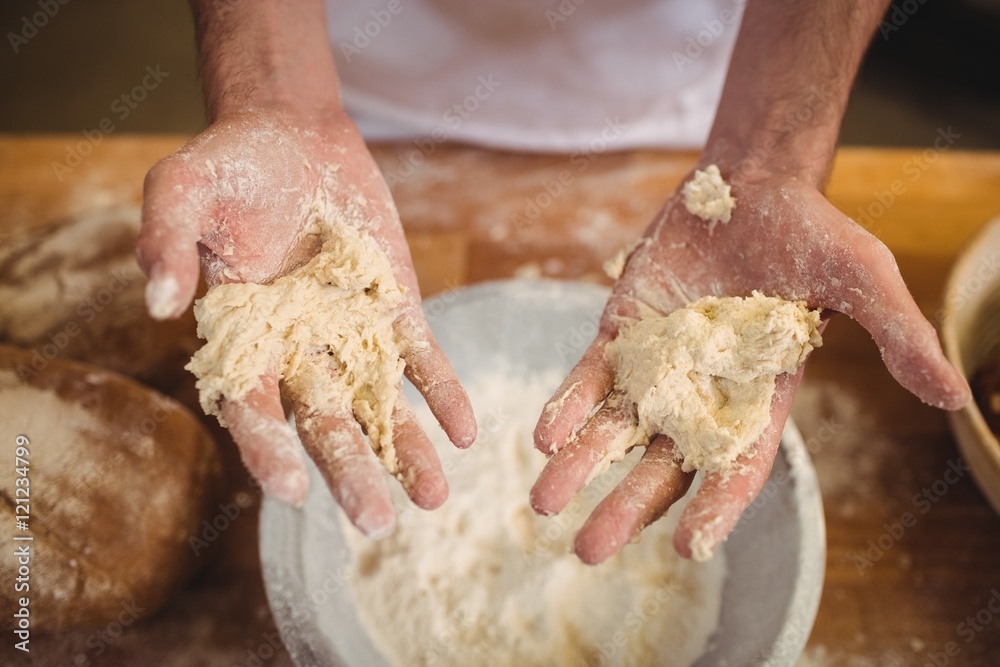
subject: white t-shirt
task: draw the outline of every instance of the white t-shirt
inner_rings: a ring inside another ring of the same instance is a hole
[[[424,138],[436,142],[455,140],[508,149],[568,152],[593,149],[597,145],[616,150],[637,147],[698,147],[704,143],[714,115],[745,0],[402,0],[326,0],[331,34],[345,107],[368,139]]]

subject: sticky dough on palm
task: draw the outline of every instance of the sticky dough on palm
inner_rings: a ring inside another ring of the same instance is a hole
[[[366,431],[372,447],[390,473],[398,471],[393,439],[392,413],[405,365],[393,327],[394,311],[403,299],[403,291],[393,276],[389,260],[368,235],[339,222],[324,223],[322,251],[302,267],[268,284],[233,283],[214,286],[195,305],[199,336],[207,341],[185,367],[196,375],[201,405],[207,413],[217,415],[225,427],[221,412],[222,399],[239,401],[260,385],[260,376],[274,370],[292,396],[308,405],[314,413],[353,414]]]
[[[805,302],[791,302],[754,292],[751,297],[706,297],[668,315],[643,318],[625,328],[607,350],[617,368],[616,389],[635,404],[639,423],[635,436],[616,455],[621,457],[629,446],[646,444],[654,435],[663,434],[673,439],[684,471],[696,469],[724,473],[733,469],[735,460],[755,442],[770,421],[770,405],[777,375],[795,371],[812,349],[822,344],[818,328],[821,313],[807,309]]]

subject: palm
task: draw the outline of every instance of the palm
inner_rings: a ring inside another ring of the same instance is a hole
[[[165,275],[174,283],[172,303],[156,314],[174,317],[185,309],[196,291],[199,263],[210,286],[223,282],[266,283],[304,264],[320,250],[317,234],[306,234],[317,215],[329,215],[346,224],[364,229],[388,256],[398,282],[408,290],[396,316],[395,328],[405,347],[407,375],[424,396],[450,438],[459,446],[471,445],[477,428],[468,400],[421,314],[419,292],[405,238],[388,189],[357,131],[342,112],[307,120],[272,114],[246,114],[221,121],[149,171],[137,256],[150,277],[151,307],[156,311]],[[392,527],[393,511],[382,472],[350,413],[317,413],[312,407],[286,394],[297,417],[302,442],[351,520],[368,535],[380,535]],[[301,503],[306,490],[306,473],[281,404],[282,385],[272,373],[261,377],[261,385],[240,402],[227,401],[221,408],[249,469],[268,491],[289,502]],[[411,409],[401,397],[393,412],[401,479],[414,501],[422,507],[437,507],[447,496],[447,485],[433,447],[417,423]]]
[[[848,314],[866,327],[881,348],[886,365],[900,383],[930,404],[953,409],[968,401],[967,383],[943,357],[933,329],[913,302],[886,247],[830,205],[820,192],[793,179],[773,178],[766,181],[733,185],[738,202],[731,221],[710,231],[708,224],[687,212],[680,197],[675,195],[645,234],[644,241],[632,255],[607,304],[599,335],[551,401],[562,408],[544,412],[535,432],[537,447],[553,456],[532,490],[532,505],[545,515],[561,511],[604,455],[616,431],[624,430],[634,417],[630,410],[607,397],[612,393],[615,370],[604,354],[605,345],[616,337],[620,323],[636,317],[648,307],[664,315],[704,296],[744,296],[755,290],[788,299],[806,301],[811,307]],[[727,477],[709,474],[682,515],[674,545],[683,556],[702,555],[725,538],[767,480],[802,369],[793,376],[779,376],[771,408],[771,422],[751,450],[738,461],[741,472]],[[682,473],[669,439],[658,435],[648,446],[640,462],[596,509],[577,536],[576,551],[587,562],[599,562],[614,553],[685,494],[694,475]]]

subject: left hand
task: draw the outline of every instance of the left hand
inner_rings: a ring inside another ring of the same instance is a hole
[[[262,109],[225,116],[177,152],[155,165],[146,178],[142,226],[138,242],[138,260],[151,279],[147,294],[151,310],[158,318],[176,317],[188,307],[197,287],[199,264],[208,286],[234,282],[266,284],[298,268],[320,251],[318,235],[304,233],[318,200],[327,201],[333,217],[368,234],[389,259],[397,282],[406,288],[405,298],[394,314],[393,328],[404,345],[405,372],[456,447],[469,447],[475,439],[477,427],[471,405],[421,311],[419,288],[402,227],[388,187],[356,128],[342,110],[336,106],[308,113],[289,108]],[[383,472],[348,405],[320,409],[308,402],[297,388],[298,377],[279,377],[274,368],[260,376],[260,384],[241,400],[224,400],[221,410],[248,469],[268,494],[295,505],[304,502],[309,480],[296,437],[286,420],[282,397],[293,409],[302,446],[318,466],[334,496],[353,524],[372,538],[388,534],[396,518]],[[398,477],[415,504],[428,510],[439,507],[449,490],[437,453],[401,393],[394,410],[396,450],[401,468]],[[319,351],[315,363],[323,363],[326,353]]]
[[[634,418],[634,412],[612,399],[616,370],[604,350],[623,326],[638,317],[640,303],[665,315],[704,296],[747,296],[753,289],[789,300],[805,300],[810,307],[847,314],[867,329],[880,348],[885,365],[899,383],[930,405],[955,410],[971,399],[964,377],[944,358],[933,326],[924,318],[905,285],[890,251],[885,245],[831,205],[815,186],[785,174],[757,173],[730,181],[737,204],[729,223],[710,225],[687,211],[679,188],[644,235],[644,242],[634,251],[606,306],[597,337],[548,404],[535,430],[536,447],[552,457],[531,491],[531,504],[538,513],[549,515],[562,511],[606,452],[606,444]],[[692,558],[694,547],[704,556],[724,541],[767,480],[803,369],[794,374],[779,376],[771,407],[771,422],[751,449],[737,460],[739,473],[706,475],[694,499],[685,507],[673,540],[679,555]],[[649,444],[640,462],[594,511],[576,536],[575,551],[584,562],[599,563],[615,553],[686,494],[695,473],[682,473],[671,439],[659,434]]]

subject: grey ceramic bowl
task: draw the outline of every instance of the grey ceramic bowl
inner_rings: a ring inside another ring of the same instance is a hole
[[[800,434],[789,421],[767,490],[724,546],[728,569],[724,584],[721,617],[705,654],[695,663],[699,667],[791,666],[798,660],[813,625],[821,593],[825,564],[825,529],[818,483]],[[588,284],[550,281],[505,281],[479,285],[441,295],[426,302],[424,308],[434,332],[462,380],[471,379],[484,367],[506,364],[513,374],[555,368],[568,373],[593,337],[608,290]],[[267,595],[285,644],[298,666],[388,667],[356,616],[348,576],[350,555],[337,521],[307,522],[305,513],[267,498],[261,516],[261,551]],[[311,470],[310,516],[336,517],[337,508],[315,469]],[[322,534],[323,553],[303,554],[303,537],[314,530]],[[337,621],[325,634],[317,626],[317,612],[322,608],[324,615]],[[307,591],[306,580],[322,582]]]

